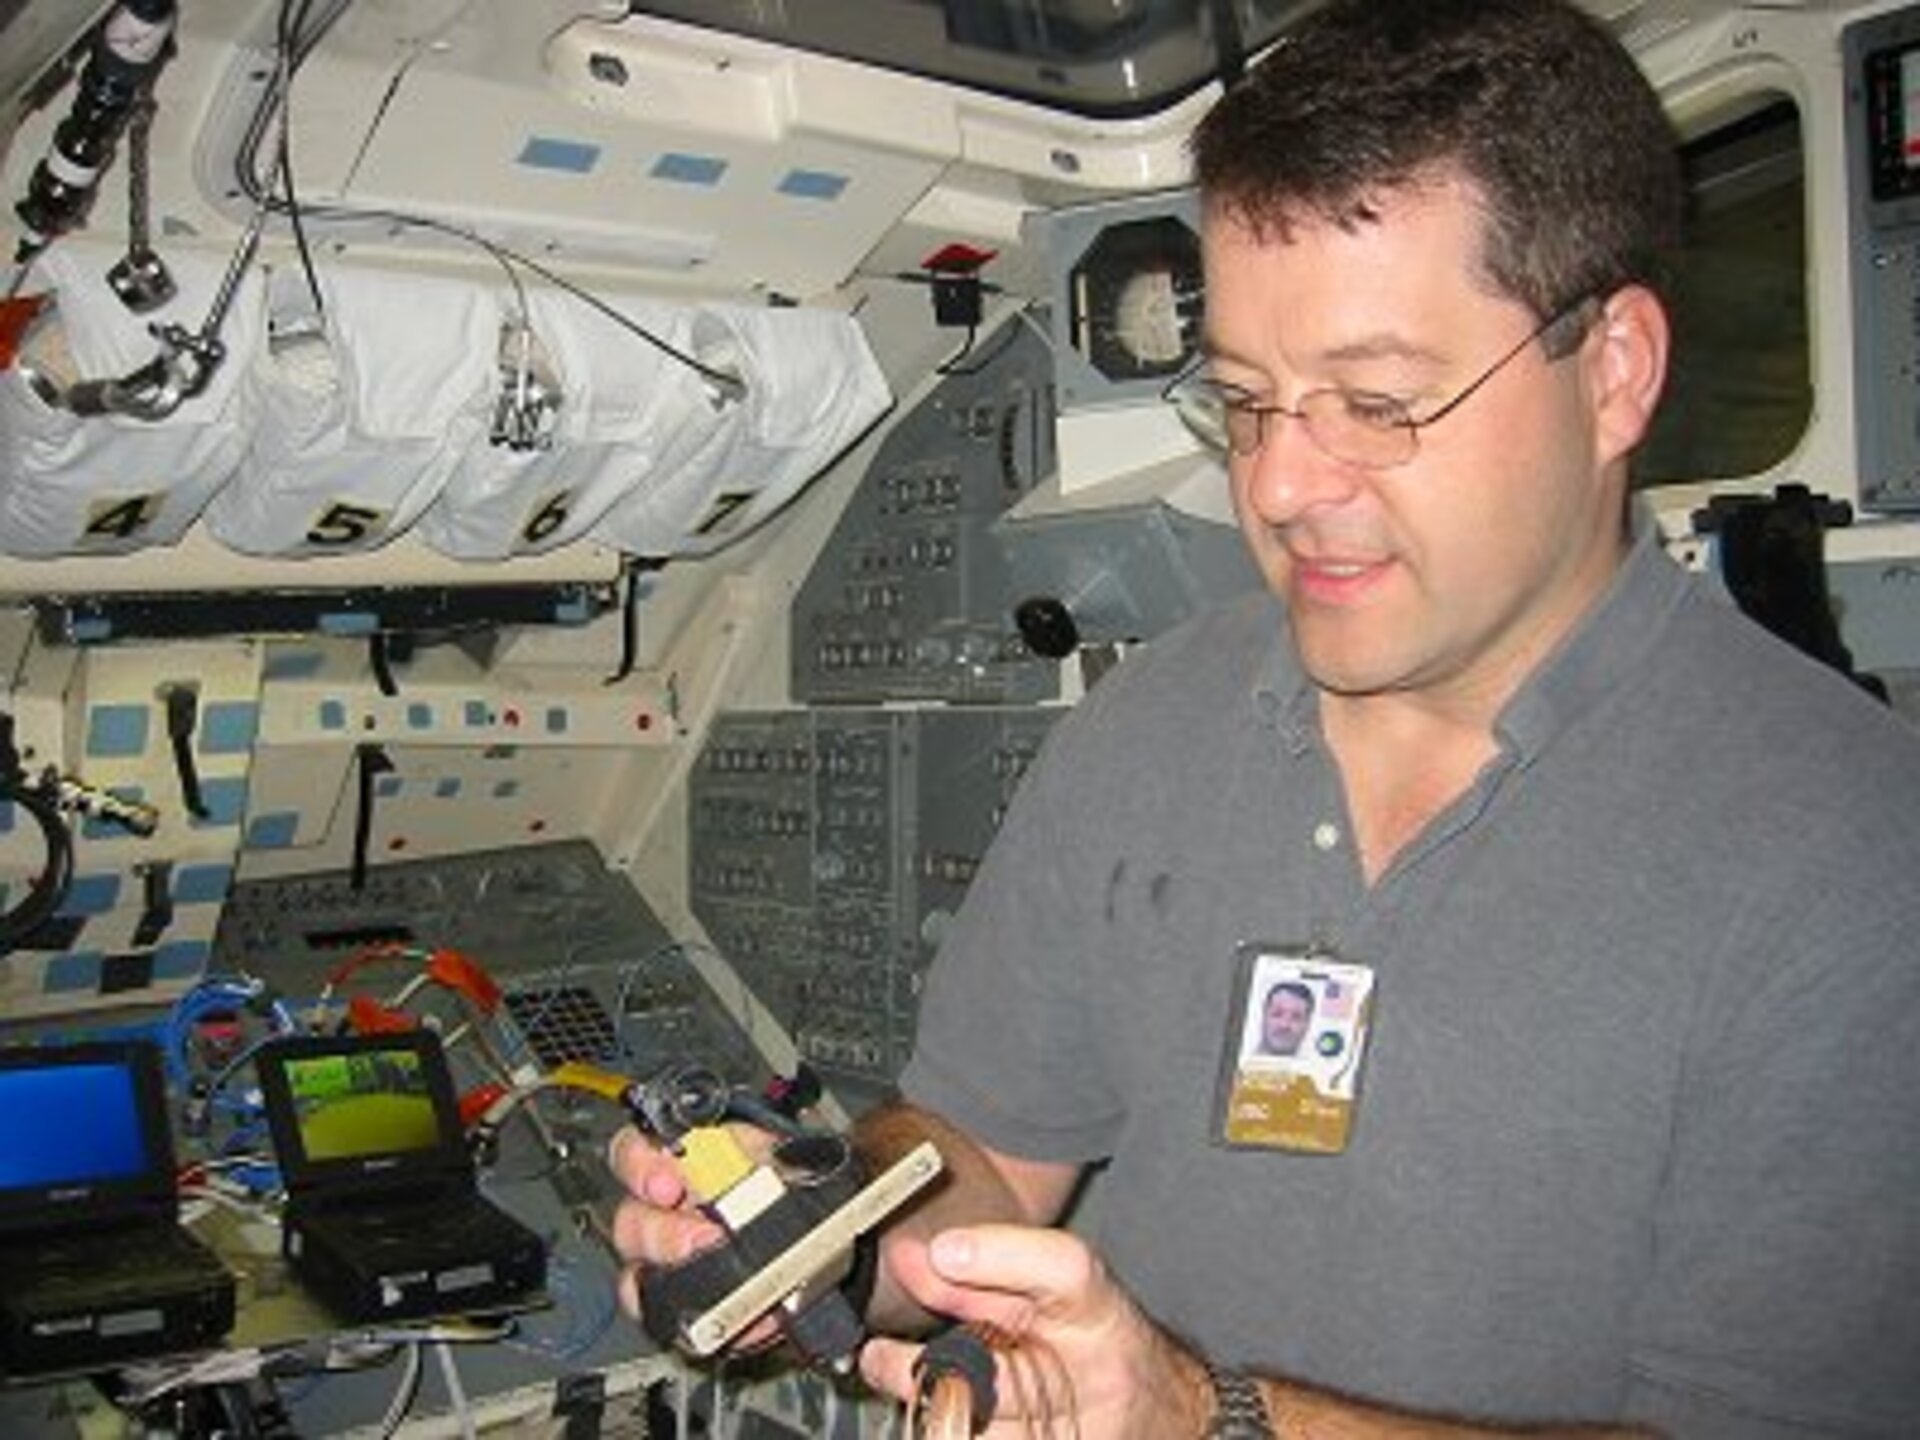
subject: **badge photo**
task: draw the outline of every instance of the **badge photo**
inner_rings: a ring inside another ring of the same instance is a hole
[[[1374,976],[1370,967],[1337,958],[1323,950],[1251,945],[1241,950],[1219,1088],[1217,1137],[1228,1146],[1335,1154],[1345,1149],[1351,1133],[1372,1013]]]

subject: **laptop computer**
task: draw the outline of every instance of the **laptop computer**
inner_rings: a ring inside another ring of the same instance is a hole
[[[331,1312],[351,1323],[384,1322],[508,1307],[539,1296],[546,1281],[546,1246],[537,1234],[480,1195],[474,1164],[466,1146],[450,1071],[437,1033],[417,1030],[356,1036],[292,1037],[271,1041],[255,1055],[256,1074],[287,1194],[282,1247],[294,1274]]]
[[[180,1225],[175,1158],[158,1048],[148,1041],[113,1041],[0,1049],[0,1290],[0,1372],[11,1376],[100,1368],[213,1345],[232,1326],[236,1304],[234,1278],[213,1252]]]

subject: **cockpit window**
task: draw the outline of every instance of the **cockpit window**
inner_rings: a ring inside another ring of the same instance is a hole
[[[1805,161],[1799,113],[1790,98],[1770,93],[1758,104],[1694,137],[1683,148],[1690,199],[1688,240],[1675,297],[1674,340],[1668,388],[1651,435],[1636,459],[1636,483],[1641,486],[1757,475],[1784,460],[1802,438],[1813,413],[1806,273]]]
[[[1179,99],[1269,43],[1314,0],[980,0],[713,0],[631,0],[629,11],[695,24],[958,84],[1089,116],[1121,117],[1154,112]],[[1222,20],[1237,33],[1223,33]]]

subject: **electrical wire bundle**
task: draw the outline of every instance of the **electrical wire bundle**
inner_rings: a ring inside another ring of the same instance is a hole
[[[916,1366],[916,1389],[903,1410],[897,1435],[903,1440],[969,1440],[996,1416],[999,1377],[1003,1373],[1027,1440],[1078,1440],[1080,1430],[1072,1381],[1054,1348],[1031,1337],[1022,1338],[990,1324],[978,1323],[945,1331],[927,1343]]]

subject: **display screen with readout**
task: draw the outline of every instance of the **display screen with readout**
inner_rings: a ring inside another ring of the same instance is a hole
[[[1866,102],[1867,140],[1871,184],[1874,201],[1885,202],[1920,195],[1920,40],[1871,51],[1865,57],[1864,93]]]

